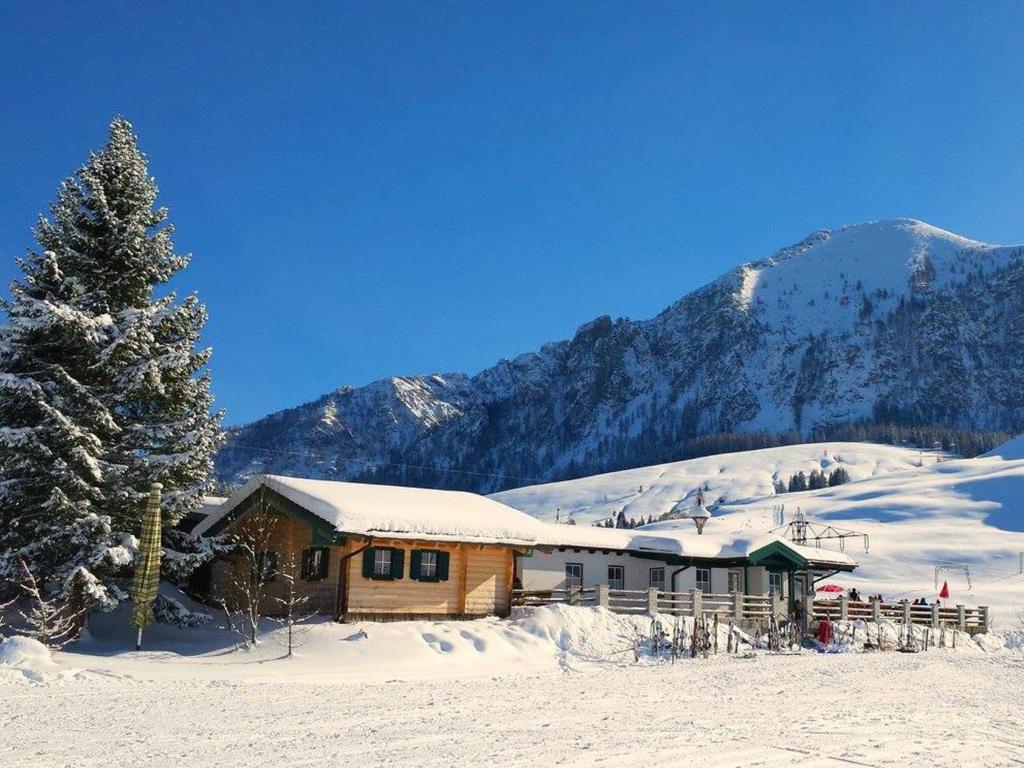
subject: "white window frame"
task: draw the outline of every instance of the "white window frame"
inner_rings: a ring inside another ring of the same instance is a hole
[[[729,593],[737,592],[744,593],[744,573],[742,569],[730,569],[728,572],[728,579],[727,584]]]
[[[431,550],[422,550],[419,555],[420,563],[419,578],[425,580],[434,580],[437,578],[438,556],[438,552]]]
[[[770,595],[775,595],[779,597],[783,596],[784,583],[783,574],[780,572],[769,572],[768,590]]]
[[[624,577],[624,567],[621,565],[607,565],[608,573],[608,585],[610,589],[621,590],[625,588]],[[617,573],[617,576],[613,576],[612,573]]]
[[[390,548],[375,548],[374,553],[373,568],[372,575],[375,577],[391,577],[391,572],[393,552]]]
[[[711,593],[711,569],[699,567],[695,569],[695,587],[703,593]],[[701,578],[702,573],[706,574],[706,579]]]
[[[653,567],[649,569],[649,588],[655,588],[664,593],[665,587],[665,568],[663,567]]]
[[[567,562],[565,565],[565,588],[570,589],[574,587],[582,588],[583,584],[583,564],[578,562]],[[571,570],[578,570],[578,575],[571,574]]]

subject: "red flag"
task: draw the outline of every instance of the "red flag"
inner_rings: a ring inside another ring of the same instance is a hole
[[[950,594],[947,581],[944,581],[943,587],[938,596],[943,599],[948,599],[950,596]]]

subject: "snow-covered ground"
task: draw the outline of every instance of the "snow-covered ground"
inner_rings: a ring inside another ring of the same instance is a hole
[[[855,574],[836,578],[843,586],[892,599],[936,596],[936,568],[940,566],[938,585],[948,580],[952,603],[991,606],[997,624],[1013,625],[1024,610],[1024,439],[1017,439],[981,458],[956,460],[912,449],[862,443],[817,443],[721,455],[496,493],[494,498],[543,519],[553,520],[557,508],[581,524],[605,518],[622,507],[628,517],[659,517],[681,499],[694,498],[697,487],[705,487],[705,499],[710,505],[720,501],[706,530],[770,531],[799,508],[814,522],[869,534],[870,547],[866,553],[858,540],[847,541],[845,549],[861,563]],[[853,482],[827,489],[774,495],[772,481],[815,468],[827,471],[844,465]],[[837,541],[821,541],[823,547],[838,548]],[[674,523],[692,529],[690,520]]]
[[[416,765],[420,766],[561,765],[843,766],[847,765],[1010,766],[1024,761],[1020,691],[1024,689],[1024,656],[1019,650],[997,649],[996,639],[926,653],[746,654],[677,661],[644,657],[636,663],[630,648],[635,632],[649,629],[646,618],[617,616],[598,609],[561,606],[531,610],[512,620],[341,625],[326,622],[312,627],[297,658],[285,659],[271,635],[253,651],[234,651],[224,630],[155,628],[147,634],[148,651],[130,652],[133,634],[118,613],[94,622],[91,638],[45,663],[28,653],[22,666],[0,665],[0,765],[12,766],[259,766]]]

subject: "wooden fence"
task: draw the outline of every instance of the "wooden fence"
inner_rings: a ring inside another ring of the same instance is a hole
[[[513,604],[523,606],[563,603],[575,605],[604,607],[616,613],[635,614],[661,613],[679,616],[716,615],[735,621],[766,621],[772,615],[785,615],[785,600],[767,595],[747,595],[737,592],[725,594],[704,593],[699,590],[676,592],[663,592],[656,589],[636,590],[624,590],[610,589],[606,584],[590,588],[575,588],[532,591],[513,590]]]
[[[606,584],[593,587],[531,591],[513,590],[513,605],[532,606],[559,603],[586,606],[600,606],[617,613],[632,614],[662,613],[679,616],[717,615],[730,621],[760,623],[766,622],[771,616],[782,617],[786,615],[787,604],[785,599],[769,595],[747,595],[736,592],[726,594],[704,593],[697,589],[680,592],[663,592],[655,589],[637,590],[610,589]],[[972,607],[964,606],[914,605],[908,601],[892,603],[878,600],[852,601],[844,596],[836,600],[815,600],[810,597],[805,598],[801,607],[803,615],[815,619],[880,621],[884,620],[929,626],[937,629],[944,625],[973,634],[986,632],[989,626],[989,610],[987,606]]]
[[[805,608],[814,619],[829,619],[833,621],[855,620],[880,621],[884,619],[909,624],[927,626],[937,629],[943,625],[973,634],[986,632],[989,626],[989,608],[985,606],[971,607],[963,605],[943,606],[936,603],[929,605],[915,605],[908,601],[886,602],[875,599],[867,601],[853,601],[844,596],[834,600],[810,600]]]

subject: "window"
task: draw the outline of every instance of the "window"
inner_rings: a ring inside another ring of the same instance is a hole
[[[420,579],[435,579],[437,574],[437,552],[429,551],[425,551],[420,553],[418,574]]]
[[[743,570],[733,569],[728,572],[728,592],[732,593],[744,591]]]
[[[312,581],[321,580],[327,577],[328,561],[329,550],[325,547],[313,547],[304,550],[302,554],[301,577],[303,580]]]
[[[265,583],[274,581],[275,576],[278,571],[278,554],[273,551],[267,550],[256,552],[253,573],[253,581],[259,583]]]
[[[581,563],[566,563],[565,568],[565,588],[568,589],[575,587],[582,588],[583,582],[583,567]]]
[[[392,550],[380,548],[374,550],[373,571],[373,576],[377,577],[386,576],[390,577],[391,573],[392,559]]]
[[[664,591],[665,583],[665,571],[664,567],[658,567],[654,568],[650,568],[649,575],[649,587],[657,589],[659,591]]]
[[[415,550],[411,551],[410,579],[427,582],[447,581],[449,577],[449,553],[437,550]]]
[[[610,589],[619,590],[624,589],[624,567],[619,565],[608,565],[608,585]]]
[[[404,570],[404,551],[396,548],[382,547],[368,547],[363,554],[363,577],[380,580],[402,579]]]
[[[776,596],[783,596],[783,573],[771,572],[769,574],[769,593]]]
[[[696,568],[696,588],[704,592],[711,592],[711,571],[707,568]]]

